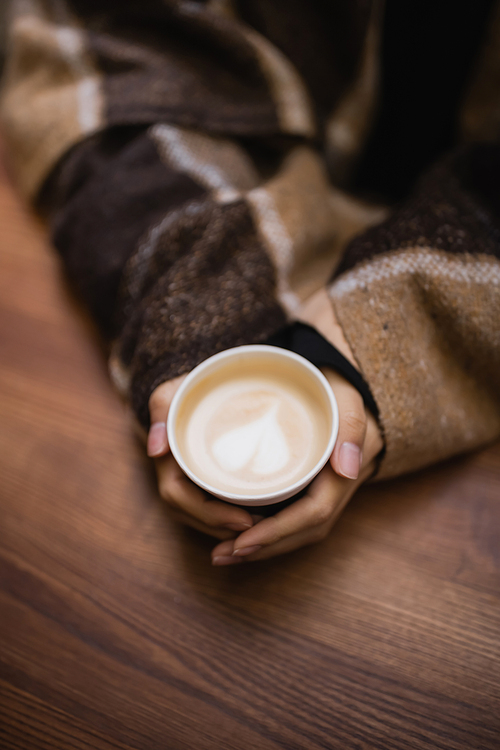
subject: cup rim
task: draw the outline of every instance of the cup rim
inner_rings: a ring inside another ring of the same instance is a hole
[[[221,499],[241,505],[254,506],[272,504],[291,497],[309,484],[325,465],[333,451],[338,434],[339,418],[337,402],[331,386],[321,371],[307,359],[296,353],[280,347],[262,344],[251,344],[226,349],[207,358],[194,368],[187,376],[175,394],[170,406],[167,421],[167,435],[170,449],[174,458],[184,473],[200,488]],[[198,477],[184,461],[175,436],[175,420],[184,395],[193,383],[199,379],[203,372],[222,360],[233,358],[239,354],[244,356],[248,353],[256,355],[262,353],[290,359],[307,369],[323,388],[331,411],[332,430],[328,443],[320,458],[307,474],[292,484],[275,491],[252,495],[230,492],[211,485]]]

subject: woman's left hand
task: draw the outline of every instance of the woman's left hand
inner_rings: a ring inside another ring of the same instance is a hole
[[[234,539],[223,541],[212,550],[212,564],[220,566],[269,558],[324,539],[329,533],[347,503],[361,484],[372,475],[375,468],[375,460],[383,446],[380,430],[374,417],[365,408],[361,396],[355,388],[336,372],[325,368],[324,372],[332,387],[339,407],[339,433],[330,461],[311,484],[308,494],[272,517],[263,519]],[[312,297],[303,308],[301,318],[315,327],[355,365],[355,360],[339,326],[335,319],[332,307],[324,289]],[[253,509],[258,515],[258,506]]]
[[[312,483],[308,494],[275,515],[262,520],[233,540],[223,541],[212,550],[212,564],[217,565],[226,565],[265,559],[323,540],[330,532],[335,522],[350,499],[361,484],[372,475],[375,467],[375,459],[382,447],[382,441],[379,429],[374,418],[369,413],[367,417],[365,437],[363,442],[361,468],[357,479],[350,479],[338,475],[332,468],[333,457]],[[253,509],[258,514],[258,506]]]

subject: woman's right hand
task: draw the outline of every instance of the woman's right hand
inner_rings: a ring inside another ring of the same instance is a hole
[[[222,540],[232,539],[238,534],[251,528],[254,524],[254,520],[250,514],[241,507],[223,502],[206,493],[192,482],[182,471],[169,450],[166,425],[169,408],[175,394],[186,376],[184,375],[159,385],[153,392],[149,401],[149,406],[151,426],[148,435],[147,450],[149,457],[154,457],[160,495],[165,500],[173,518],[198,530]]]

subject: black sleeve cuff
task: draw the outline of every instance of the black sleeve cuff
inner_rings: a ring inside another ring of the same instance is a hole
[[[302,356],[319,368],[327,366],[332,368],[344,377],[361,395],[365,405],[378,421],[379,415],[379,410],[368,384],[357,369],[329,342],[314,328],[302,322],[296,322],[283,328],[269,338],[265,343],[292,351]]]

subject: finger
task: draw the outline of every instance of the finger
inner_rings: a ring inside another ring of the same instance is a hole
[[[220,536],[221,539],[230,539],[233,541],[225,542],[225,546],[220,545],[212,551],[212,565],[221,565],[236,564],[244,561],[244,557],[238,556],[232,557],[234,549],[234,540],[237,534],[233,533],[231,537],[227,536]],[[254,525],[263,520],[264,516],[253,514],[251,515]],[[221,560],[215,561],[215,557],[220,557]],[[220,551],[216,551],[220,548],[221,547]]]
[[[164,455],[168,452],[169,447],[166,429],[166,421],[157,421],[151,424],[147,440],[147,453],[149,457],[158,457]]]
[[[233,539],[237,536],[237,532],[222,528],[210,527],[194,518],[174,509],[167,504],[167,511],[170,518],[175,522],[185,526],[188,526],[206,535],[214,537],[219,540],[229,540]]]
[[[222,542],[215,547],[212,552],[212,566],[221,566],[236,565],[245,562],[251,562],[275,556],[286,552],[307,544],[312,544],[315,540],[310,530],[308,530],[282,541],[246,556],[238,556],[234,555],[234,540],[227,540]]]
[[[331,461],[332,468],[338,474],[349,479],[357,479],[362,465],[362,450],[365,439],[367,419],[363,400],[359,392],[336,373],[325,368],[325,374],[331,385],[336,397],[339,411],[339,430]]]
[[[227,540],[217,545],[212,551],[212,565],[218,566],[232,565],[242,561],[247,562],[259,561],[290,552],[296,549],[322,541],[329,535],[333,526],[357,488],[357,483],[349,482],[345,487],[343,493],[338,497],[333,511],[328,522],[302,530],[288,537],[283,538],[276,542],[262,547],[244,556],[234,554],[237,545],[242,535],[235,540]]]
[[[239,556],[234,554],[235,540],[226,540],[216,546],[212,552],[212,565],[217,567],[221,566],[236,565],[245,562],[253,562],[274,557],[317,542],[324,538],[323,534],[315,533],[315,529],[308,529],[292,536],[258,550],[249,555]]]
[[[211,555],[212,565],[225,565],[236,564],[244,561],[244,557],[233,557],[234,547],[234,539],[223,541],[214,548],[213,549]]]
[[[183,375],[168,381],[155,388],[149,400],[149,409],[151,426],[149,430],[147,444],[147,452],[150,457],[156,457],[164,455],[168,452],[169,448],[166,428],[166,424],[169,408],[175,393],[187,375]]]
[[[316,527],[328,522],[334,511],[335,505],[344,485],[347,481],[336,476],[330,466],[326,466],[314,481],[308,494],[275,515],[263,520],[237,538],[233,552],[237,556],[246,556],[258,551],[263,547],[271,545],[305,530]]]
[[[160,495],[172,509],[179,511],[211,528],[224,528],[233,531],[243,531],[252,527],[253,523],[251,516],[247,511],[240,507],[222,502],[205,493],[187,478],[171,454],[155,460]]]

